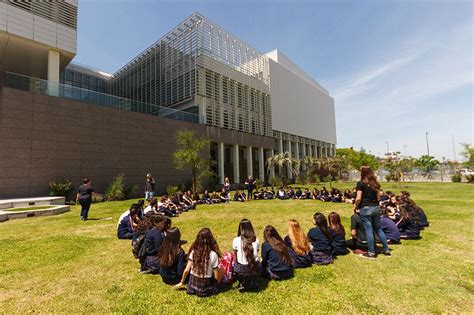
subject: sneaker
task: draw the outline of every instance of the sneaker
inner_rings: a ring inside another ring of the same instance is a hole
[[[238,288],[237,286],[237,291],[241,291],[245,290],[245,288],[240,282]]]
[[[86,221],[87,219],[83,217],[81,217],[81,221]]]
[[[142,274],[147,274],[151,273],[151,270],[149,269],[139,269],[139,273]]]
[[[390,251],[386,251],[382,252],[384,256],[391,257],[392,255]]]
[[[377,258],[376,257],[376,255],[374,254],[369,253],[363,253],[365,254],[360,254],[358,255],[364,258],[373,259]]]

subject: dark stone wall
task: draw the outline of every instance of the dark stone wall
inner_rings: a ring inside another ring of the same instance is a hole
[[[46,96],[9,88],[1,88],[0,93],[0,198],[9,198],[47,195],[49,191],[48,182],[64,179],[71,180],[76,188],[81,184],[81,179],[85,177],[91,178],[95,190],[102,193],[113,177],[119,173],[126,173],[128,184],[138,184],[141,192],[144,188],[144,178],[147,172],[151,172],[157,181],[157,188],[160,193],[164,192],[167,185],[178,185],[190,181],[190,175],[176,170],[172,161],[172,154],[176,148],[173,136],[177,130],[190,129],[214,142],[221,142],[246,146],[272,148],[274,143],[272,138],[243,133],[235,131],[136,113],[112,109],[60,98]]]

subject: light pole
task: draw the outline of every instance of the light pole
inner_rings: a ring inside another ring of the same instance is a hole
[[[426,137],[426,141],[427,151],[427,155],[430,156],[429,148],[428,135],[429,133],[427,132],[425,133]]]
[[[445,157],[443,155],[442,160],[440,173],[441,175],[441,182],[444,182],[443,177],[444,165],[445,161]]]
[[[407,145],[405,145],[407,144],[403,145],[404,149],[404,153],[407,158]]]
[[[389,151],[389,142],[388,141],[384,142],[386,143],[387,149],[387,154]]]

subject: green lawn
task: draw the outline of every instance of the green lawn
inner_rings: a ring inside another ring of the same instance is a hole
[[[200,298],[188,295],[183,291],[176,291],[162,283],[159,276],[137,274],[138,264],[131,254],[130,242],[116,240],[116,225],[119,216],[132,201],[93,204],[90,214],[92,218],[112,217],[112,220],[91,220],[84,222],[79,221],[79,207],[73,206],[70,212],[56,216],[11,220],[0,224],[0,310],[9,313],[41,312],[109,312],[234,313],[302,313],[345,312],[472,312],[474,308],[474,255],[473,250],[474,226],[474,184],[444,183],[409,183],[402,188],[410,191],[414,200],[426,210],[431,226],[422,232],[422,241],[404,241],[402,245],[393,246],[393,257],[380,257],[372,262],[352,254],[337,259],[334,264],[297,270],[293,279],[281,282],[270,282],[263,291],[256,293],[241,293],[231,289],[211,298]],[[244,217],[251,219],[261,241],[264,225],[273,224],[284,235],[288,219],[294,218],[300,221],[305,229],[310,229],[313,212],[320,211],[327,214],[331,211],[339,212],[348,231],[351,206],[313,201],[284,201],[274,200],[198,207],[197,211],[189,212],[173,220],[173,224],[179,227],[185,239],[192,242],[200,227],[210,227],[223,251],[231,249],[231,241],[236,234],[239,220]],[[385,190],[400,191],[396,185],[383,184]],[[337,184],[342,189],[352,184]]]

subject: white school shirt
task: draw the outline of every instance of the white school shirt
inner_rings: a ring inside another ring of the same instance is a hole
[[[232,244],[233,249],[237,252],[236,254],[237,262],[240,264],[244,265],[248,265],[248,261],[244,252],[241,236],[234,238]],[[258,238],[256,238],[256,239],[252,244],[254,256],[256,261],[258,261],[259,260],[258,253],[260,249],[260,244]]]
[[[129,210],[127,210],[121,214],[119,218],[117,226],[121,225],[120,224],[120,223],[125,216],[129,215]]]
[[[212,278],[213,276],[213,269],[217,269],[218,268],[219,258],[216,252],[212,251],[210,253],[209,262],[206,271],[204,275],[200,275],[195,272],[194,271],[194,265],[191,269],[191,274],[200,278]],[[191,251],[188,260],[193,261],[193,252],[195,251]]]

